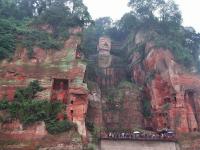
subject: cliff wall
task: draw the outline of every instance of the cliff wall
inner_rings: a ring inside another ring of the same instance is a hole
[[[102,96],[102,103],[103,121],[103,125],[106,129],[111,130],[132,130],[138,128],[142,128],[143,124],[143,116],[141,112],[140,94],[139,90],[135,87],[131,85],[127,88],[126,84],[130,84],[125,82],[124,85],[120,86],[120,84],[115,90],[114,88],[114,93],[110,95],[106,95]],[[112,93],[113,88],[109,90],[108,93]]]
[[[59,101],[67,105],[66,113],[69,120],[70,120],[77,124],[79,133],[84,137],[86,137],[85,119],[88,105],[88,92],[87,85],[83,82],[85,74],[86,65],[81,58],[77,58],[78,44],[79,46],[82,38],[78,35],[82,32],[81,28],[75,28],[70,30],[70,37],[64,43],[64,47],[59,50],[47,50],[37,47],[33,48],[33,53],[31,57],[28,57],[27,50],[26,48],[18,48],[15,53],[15,55],[12,60],[3,60],[0,64],[0,100],[5,99],[13,101],[16,89],[26,87],[30,82],[34,80],[38,80],[40,84],[44,89],[42,92],[37,93],[35,99],[40,100]]]
[[[189,72],[182,66],[177,63],[173,55],[169,49],[155,47],[153,43],[146,43],[145,49],[143,50],[143,54],[138,52],[133,52],[132,59],[132,70],[131,68],[132,79],[138,84],[143,86],[143,92],[148,98],[151,104],[151,110],[152,114],[151,119],[151,127],[155,129],[159,129],[168,128],[173,129],[181,133],[194,132],[199,130],[200,124],[200,119],[198,114],[200,109],[200,89],[199,91],[200,83],[200,76]],[[146,126],[150,126],[150,123],[147,123]],[[140,38],[140,43],[144,39]],[[136,62],[140,59],[139,63]]]

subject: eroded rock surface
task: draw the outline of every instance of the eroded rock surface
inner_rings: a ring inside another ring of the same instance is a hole
[[[81,38],[77,35],[82,31],[80,28],[70,29],[70,35],[69,39],[65,41],[64,46],[61,50],[49,50],[47,51],[36,46],[33,50],[33,54],[31,58],[28,57],[27,50],[26,48],[18,48],[14,57],[12,61],[4,60],[0,65],[0,99],[6,98],[11,102],[14,98],[15,92],[17,88],[26,87],[30,82],[34,80],[38,80],[42,87],[44,87],[44,91],[37,93],[36,99],[43,100],[43,99],[51,101],[60,101],[66,104],[67,108],[66,112],[69,119],[77,124],[79,133],[86,138],[85,120],[88,104],[88,93],[87,84],[83,83],[86,68],[86,64],[82,62],[82,60],[76,58],[77,48],[79,44],[80,46]]]
[[[143,116],[141,112],[140,94],[138,89],[133,87],[121,87],[121,88],[117,90],[117,94],[113,96],[110,100],[109,98],[111,97],[107,96],[102,98],[102,103],[103,119],[104,127],[109,130],[130,130],[138,128],[142,128],[143,124]]]
[[[200,76],[187,72],[183,67],[176,62],[170,50],[162,48],[155,48],[152,43],[146,43],[145,54],[144,60],[140,58],[144,57],[138,52],[134,52],[132,59],[133,62],[137,62],[137,60],[141,59],[140,63],[133,63],[132,68],[132,78],[139,84],[144,86],[144,92],[148,96],[151,103],[152,109],[152,113],[151,122],[153,123],[152,128],[156,129],[169,128],[173,129],[182,133],[185,132],[190,132],[199,130],[200,123],[200,119],[198,114],[200,109],[199,105],[200,97]]]

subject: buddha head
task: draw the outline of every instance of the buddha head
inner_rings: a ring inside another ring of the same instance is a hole
[[[99,41],[98,48],[99,54],[110,54],[111,46],[111,39],[109,37],[105,36],[101,37],[100,36]]]

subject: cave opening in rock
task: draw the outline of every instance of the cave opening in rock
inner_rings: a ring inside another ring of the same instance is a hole
[[[170,97],[165,97],[164,100],[165,105],[166,104],[171,102],[171,101]]]
[[[195,91],[191,89],[189,89],[185,91],[185,100],[191,105],[193,109],[195,109],[195,105],[194,102],[195,96],[194,98]]]
[[[174,97],[174,101],[176,104],[177,100],[176,96],[174,96]]]
[[[192,90],[187,90],[187,95],[188,93],[189,98],[193,98],[194,96],[194,91]]]
[[[194,131],[199,130],[197,126],[197,128],[193,126],[190,125],[195,123],[199,124],[198,113],[198,108],[195,102],[196,100],[195,94],[195,90],[193,89],[189,89],[185,91],[185,96],[184,94],[185,101],[186,101],[188,105],[187,104],[188,112],[188,119],[190,131]],[[191,118],[194,117],[194,118],[192,121]]]
[[[176,93],[173,93],[172,96],[173,102],[176,103],[177,103],[177,98]]]
[[[70,110],[70,115],[72,122],[73,120],[74,110]]]
[[[53,79],[52,89],[51,100],[52,101],[59,101],[65,103],[67,103],[68,94],[69,84],[67,79]]]
[[[53,90],[57,90],[55,91],[62,90],[67,90],[68,88],[68,80],[64,79],[54,79],[53,84]]]

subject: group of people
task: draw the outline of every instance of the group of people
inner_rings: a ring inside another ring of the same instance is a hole
[[[175,133],[171,131],[169,132],[164,132],[152,133],[154,132],[150,133],[141,132],[137,131],[133,131],[135,132],[108,132],[106,133],[106,137],[104,137],[110,139],[114,139],[118,140],[116,139],[132,140],[175,140],[176,138],[176,137]]]

